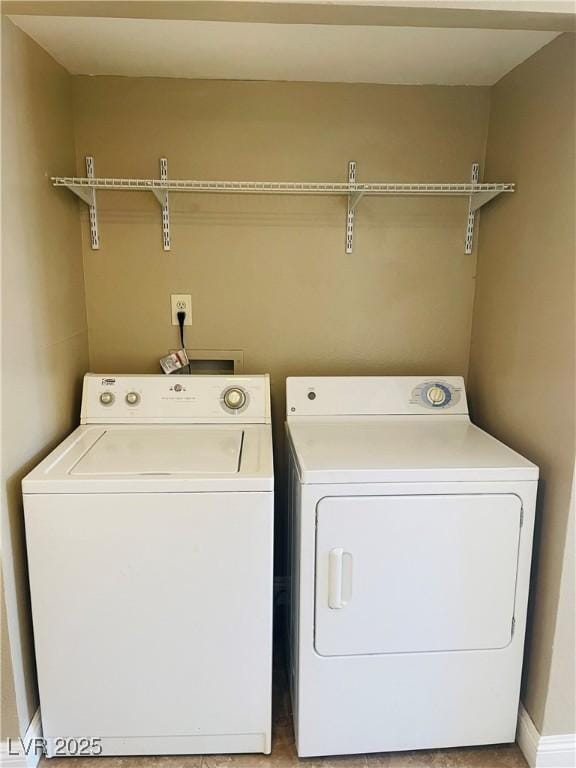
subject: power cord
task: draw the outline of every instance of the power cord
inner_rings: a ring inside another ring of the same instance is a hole
[[[186,317],[186,311],[177,311],[177,319],[180,331],[181,348],[185,350],[184,335],[184,325]]]
[[[180,335],[181,349],[186,350],[185,344],[184,335],[184,325],[186,317],[186,311],[177,311],[177,319],[180,331]],[[188,374],[191,374],[191,365],[189,360],[188,365]]]

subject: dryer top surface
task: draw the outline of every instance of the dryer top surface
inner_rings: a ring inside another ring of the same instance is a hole
[[[287,427],[302,483],[363,483],[386,482],[537,480],[538,467],[467,420],[403,418],[340,419],[290,421]]]

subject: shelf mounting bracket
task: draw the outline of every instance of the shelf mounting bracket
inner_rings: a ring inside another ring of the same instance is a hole
[[[474,241],[475,217],[475,212],[483,203],[476,204],[477,201],[476,196],[480,194],[489,194],[487,193],[472,193],[469,197],[469,202],[465,242],[465,254],[468,255],[472,254]],[[479,179],[479,163],[473,163],[471,173],[471,183],[474,185],[478,183]]]
[[[100,246],[99,239],[96,198],[96,192],[95,188],[88,186],[71,185],[67,187],[78,196],[89,208],[89,215],[91,246],[92,250],[98,250]],[[94,170],[94,161],[92,156],[86,156],[85,160],[86,166],[86,174],[88,179],[94,179],[95,175]]]
[[[353,211],[364,196],[364,191],[357,191],[349,196],[349,204]]]
[[[354,228],[355,209],[364,193],[353,191],[356,183],[356,162],[351,160],[348,164],[348,178],[349,190],[347,200],[346,238],[346,246],[345,250],[346,254],[352,254],[353,250]]]
[[[170,226],[169,195],[167,190],[157,188],[153,188],[152,191],[161,206],[162,216],[162,229],[163,251],[171,251]],[[168,182],[168,167],[166,158],[160,158],[160,180],[164,182]]]
[[[501,194],[501,190],[488,190],[490,191],[475,192],[470,196],[471,206],[472,211],[477,211],[481,207],[500,194]]]

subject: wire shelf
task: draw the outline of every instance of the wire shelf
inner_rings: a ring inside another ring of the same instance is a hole
[[[143,179],[116,178],[59,177],[52,177],[53,186],[70,188],[77,187],[105,190],[134,191],[144,191],[159,190],[171,192],[222,193],[344,195],[359,193],[366,195],[408,195],[421,196],[430,195],[467,196],[480,192],[494,191],[499,193],[514,191],[514,184],[504,183],[499,184],[445,183],[405,183],[373,182],[354,183],[324,182],[220,181]]]
[[[167,161],[164,157],[160,161],[161,178],[154,179],[94,177],[94,159],[86,157],[87,177],[52,177],[51,181],[55,187],[67,187],[89,206],[92,248],[99,249],[99,242],[96,207],[96,191],[148,191],[154,194],[162,208],[162,233],[164,250],[170,250],[170,232],[169,193],[192,193],[255,194],[341,196],[347,197],[346,240],[346,253],[352,253],[355,210],[362,198],[368,196],[404,196],[421,197],[428,196],[467,197],[469,201],[465,243],[465,253],[472,253],[476,211],[499,194],[514,192],[516,186],[512,183],[479,183],[478,163],[473,164],[470,183],[413,183],[391,182],[356,182],[356,163],[352,161],[348,166],[348,182],[244,181],[190,180],[167,179]]]

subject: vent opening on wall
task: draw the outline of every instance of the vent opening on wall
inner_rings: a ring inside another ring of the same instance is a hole
[[[196,375],[234,375],[243,373],[243,352],[240,350],[208,350],[186,349],[189,361],[189,364],[175,373],[183,375],[189,374]]]

